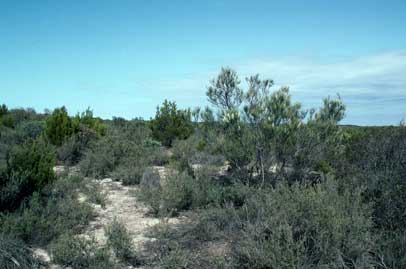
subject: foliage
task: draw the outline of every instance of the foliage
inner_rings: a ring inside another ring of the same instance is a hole
[[[14,146],[9,153],[7,159],[6,172],[1,175],[0,186],[1,197],[0,200],[0,210],[12,210],[18,207],[21,202],[22,201],[36,191],[40,191],[43,187],[52,182],[56,178],[53,171],[54,155],[53,151],[47,143],[42,139],[37,139],[37,140],[24,143],[22,146]]]
[[[156,139],[160,141],[165,146],[170,147],[175,139],[185,139],[189,137],[193,132],[193,126],[191,122],[191,114],[190,110],[182,110],[178,109],[176,103],[165,100],[161,107],[158,106],[157,109],[156,114],[154,119],[150,121],[150,127],[152,131],[152,136]]]
[[[234,245],[233,252],[238,267],[245,268],[262,268],[267,265],[272,265],[276,268],[287,267],[305,267],[309,266],[338,268],[339,267],[370,267],[374,263],[370,254],[374,249],[374,243],[371,231],[372,224],[369,206],[362,204],[361,191],[346,191],[340,195],[337,182],[330,179],[323,183],[312,186],[305,186],[296,184],[290,187],[286,184],[279,185],[274,189],[257,198],[252,199],[241,209],[248,214],[242,214],[242,221],[246,222],[242,231],[241,241]]]
[[[136,255],[131,238],[125,226],[116,220],[114,220],[105,230],[107,238],[107,246],[112,249],[115,255],[119,260],[123,262],[128,263],[135,265],[137,264],[137,259]]]
[[[106,127],[101,120],[93,117],[93,113],[89,107],[86,111],[76,115],[73,119],[69,117],[68,113],[65,107],[61,107],[54,110],[51,116],[47,118],[46,123],[45,133],[51,143],[55,145],[60,146],[71,136],[80,132],[84,129],[89,129],[93,131],[98,135],[104,136],[106,132]]]
[[[56,263],[68,267],[80,269],[83,268],[102,269],[113,268],[122,268],[113,262],[107,249],[98,247],[93,239],[89,239],[81,238],[71,234],[64,234],[56,241],[51,246],[52,261]]]
[[[138,183],[146,166],[150,165],[162,158],[161,147],[147,144],[143,141],[149,139],[150,131],[144,123],[139,121],[132,121],[118,128],[109,128],[105,136],[93,143],[86,152],[84,157],[79,164],[82,172],[85,176],[90,176],[100,178],[111,176],[115,179],[122,179],[128,184],[134,184]]]
[[[57,108],[53,111],[51,116],[47,118],[46,122],[46,126],[45,133],[48,138],[52,144],[59,146],[64,142],[66,138],[70,137],[74,131],[71,118],[69,116],[65,107]]]
[[[24,244],[21,240],[12,238],[4,235],[0,234],[0,262],[1,268],[6,269],[26,269],[39,268],[40,263],[33,256],[32,252],[27,245]]]
[[[57,151],[58,159],[67,165],[74,165],[78,163],[83,157],[85,153],[90,147],[92,142],[94,142],[97,138],[97,133],[91,129],[87,128],[83,126],[79,128],[82,130],[75,134],[70,137],[59,147]]]
[[[218,117],[224,138],[220,146],[221,152],[226,158],[235,176],[248,183],[254,179],[260,179],[261,185],[265,185],[265,178],[273,183],[272,179],[286,177],[290,167],[295,166],[308,174],[314,169],[322,158],[334,152],[334,148],[329,147],[337,135],[338,130],[337,123],[343,118],[345,108],[340,99],[324,99],[324,106],[316,114],[312,111],[303,111],[299,103],[292,103],[288,87],[284,87],[272,93],[268,92],[274,83],[270,79],[262,80],[257,75],[246,78],[248,88],[245,92],[239,87],[240,81],[235,71],[227,68],[222,70],[216,79],[212,81],[206,93],[209,100],[214,106],[218,113]],[[306,151],[315,150],[314,144],[319,145],[319,141],[326,146],[317,148],[320,152],[321,158],[313,162],[307,161]],[[301,141],[303,134],[316,138],[313,145],[309,146]],[[306,123],[306,114],[311,114]]]
[[[31,199],[21,208],[16,212],[0,215],[0,233],[8,234],[22,239],[26,242],[38,245],[45,245],[66,232],[79,232],[93,217],[92,209],[89,205],[78,202],[76,189],[83,185],[83,179],[78,177],[68,177],[59,179],[52,184],[48,186],[40,193],[35,193]]]
[[[86,128],[92,130],[97,134],[102,136],[105,135],[107,128],[103,123],[102,120],[93,116],[93,111],[89,108],[88,107],[85,111],[80,114],[78,113],[72,120],[72,125],[75,133],[79,132],[81,129]]]

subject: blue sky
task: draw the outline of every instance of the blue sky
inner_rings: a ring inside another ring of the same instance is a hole
[[[290,86],[294,99],[303,103],[304,107],[318,107],[325,96],[340,93],[348,108],[345,123],[369,125],[398,124],[401,119],[406,117],[406,1],[345,1],[220,1],[159,1],[113,0],[28,1],[0,0],[0,103],[5,103],[10,107],[32,107],[39,111],[66,105],[72,115],[89,107],[100,117],[122,116],[126,118],[143,117],[147,119],[154,115],[156,106],[166,99],[175,100],[181,108],[207,105],[205,94],[207,82],[215,76],[223,65],[237,70],[241,78],[258,72],[262,77],[274,79],[278,87],[282,85]]]

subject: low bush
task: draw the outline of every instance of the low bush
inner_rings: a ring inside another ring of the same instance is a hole
[[[264,268],[272,264],[275,268],[312,267],[347,268],[372,267],[374,263],[372,255],[376,250],[371,232],[372,224],[371,209],[362,203],[361,191],[339,193],[337,183],[330,179],[325,182],[314,186],[305,186],[296,184],[290,187],[286,184],[282,184],[258,197],[252,197],[240,210],[240,216],[244,226],[237,240],[233,245],[233,254],[235,266],[242,268]]]
[[[143,177],[144,172],[145,168],[143,166],[139,167],[140,166],[130,167],[132,166],[119,165],[114,171],[110,173],[110,175],[113,180],[120,181],[125,185],[136,185],[140,183]]]
[[[58,160],[65,164],[70,166],[78,163],[83,157],[86,150],[90,147],[91,143],[97,139],[97,133],[90,129],[86,128],[82,128],[82,130],[74,135],[70,137],[59,147],[57,152]]]
[[[377,264],[384,268],[406,268],[406,255],[405,257],[406,249],[406,233],[403,229],[399,231],[382,231],[378,232],[377,241],[379,249],[376,256]]]
[[[159,173],[159,172],[152,168],[149,168],[145,170],[142,176],[141,182],[141,187],[148,188],[157,188],[161,186],[161,179]]]
[[[192,209],[204,208],[213,205],[220,204],[224,193],[223,188],[214,182],[212,178],[203,173],[204,169],[198,170],[201,172],[197,172],[195,177],[190,176],[186,172],[180,173],[170,173],[163,182],[162,184],[157,184],[154,174],[158,172],[147,171],[144,175],[138,197],[149,206],[154,214],[169,215],[177,214],[181,211]]]
[[[39,268],[40,264],[38,260],[34,258],[31,250],[23,241],[1,234],[0,235],[0,267],[3,269],[28,269]]]
[[[50,250],[53,262],[64,266],[79,269],[86,268],[97,269],[122,268],[113,262],[108,249],[98,246],[93,239],[87,239],[75,236],[71,234],[64,234],[50,246]]]
[[[177,248],[175,247],[174,249],[170,251],[168,255],[164,256],[163,260],[161,261],[161,265],[163,268],[170,269],[186,268],[190,268],[189,259],[186,252],[181,249],[182,248]]]
[[[29,197],[33,192],[40,191],[43,187],[52,182],[56,178],[53,171],[54,159],[54,153],[52,148],[42,139],[37,139],[37,140],[24,143],[22,146],[14,146],[8,154],[5,170],[7,170],[0,175],[0,211],[16,209],[24,199]]]
[[[74,232],[80,232],[88,223],[93,217],[92,208],[87,204],[78,202],[76,189],[82,185],[82,179],[77,177],[69,177],[58,180],[53,184],[44,189],[41,193],[35,193],[31,199],[20,209],[15,212],[0,215],[0,233],[8,234],[22,239],[28,243],[43,246],[67,231]]]
[[[114,253],[117,259],[125,263],[128,263],[132,265],[138,264],[136,255],[130,235],[125,226],[116,220],[114,220],[105,230],[107,238],[107,245]]]

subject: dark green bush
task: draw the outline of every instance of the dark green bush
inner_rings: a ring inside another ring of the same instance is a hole
[[[46,119],[46,125],[45,134],[52,144],[59,146],[69,137],[74,133],[74,129],[71,118],[69,116],[65,107],[61,107],[54,110],[51,116]]]
[[[179,110],[175,102],[172,102],[165,100],[161,107],[157,106],[157,111],[154,119],[150,121],[150,128],[151,128],[153,137],[161,142],[164,146],[170,147],[175,139],[180,139],[180,140],[188,138],[192,134],[194,129],[191,120],[191,112],[188,110]]]
[[[97,134],[103,136],[106,134],[106,129],[107,131],[106,125],[103,124],[102,120],[93,116],[93,111],[89,108],[87,108],[85,112],[79,113],[72,119],[72,126],[75,133],[79,132],[83,129],[90,129],[96,133]]]
[[[106,132],[106,127],[99,118],[93,118],[93,112],[88,108],[85,112],[76,115],[73,119],[69,116],[67,111],[65,107],[61,107],[54,110],[51,116],[48,117],[46,121],[45,133],[48,139],[55,145],[60,146],[70,137],[74,134],[80,133],[81,131],[89,129],[98,135],[104,136]]]
[[[36,191],[40,191],[43,187],[52,182],[56,178],[53,171],[54,161],[54,156],[53,149],[42,139],[37,139],[37,140],[24,143],[22,146],[14,146],[8,154],[7,159],[6,171],[1,175],[0,186],[0,193],[2,194],[0,198],[0,210],[12,210],[18,207],[21,202],[22,201]]]

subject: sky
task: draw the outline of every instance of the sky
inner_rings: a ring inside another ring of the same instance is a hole
[[[0,102],[12,107],[31,107],[41,111],[65,105],[72,115],[91,106],[95,115],[104,118],[119,116],[129,119],[137,117],[148,119],[154,116],[157,106],[165,99],[176,101],[181,108],[209,105],[205,93],[210,80],[216,77],[222,67],[231,67],[237,71],[242,81],[248,76],[256,74],[275,81],[274,91],[282,86],[289,86],[294,100],[302,103],[304,108],[320,107],[323,97],[340,95],[347,107],[345,124],[369,125],[397,125],[406,115],[406,0],[389,0],[291,1],[214,1],[78,0],[61,1],[41,0],[0,0]]]

